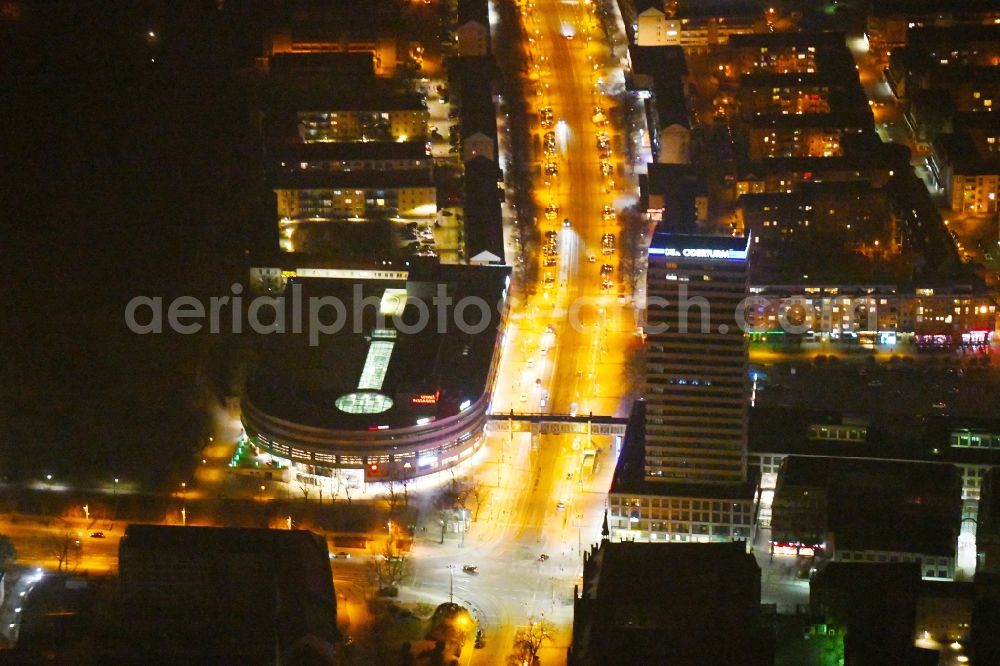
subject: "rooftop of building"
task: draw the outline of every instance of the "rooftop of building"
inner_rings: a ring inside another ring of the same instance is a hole
[[[328,142],[302,143],[298,136],[290,137],[274,138],[266,145],[266,159],[275,164],[285,162],[296,168],[300,162],[316,162],[403,160],[426,161],[431,159],[424,141],[388,142]]]
[[[773,509],[775,531],[783,524],[784,501],[792,501],[801,493],[821,491],[826,497],[826,532],[833,534],[835,548],[839,551],[878,551],[919,553],[954,557],[961,513],[961,473],[954,465],[849,458],[789,456],[782,463],[778,476]],[[879,511],[865,510],[877,506]]]
[[[991,15],[997,12],[995,0],[963,0],[959,3],[952,0],[881,0],[870,6],[871,16],[884,16],[917,17],[930,15],[944,17],[951,17],[963,15]]]
[[[730,20],[749,19],[763,19],[763,9],[760,3],[754,0],[679,0],[677,6],[676,17],[680,19],[690,19],[717,18]]]
[[[369,52],[340,52],[336,53],[278,53],[269,57],[268,68],[270,76],[291,76],[307,74],[316,74],[333,75],[341,79],[371,79],[375,77],[374,53]]]
[[[458,0],[457,13],[457,24],[461,25],[469,21],[476,21],[489,28],[488,4],[487,0]]]
[[[128,663],[161,663],[164,659],[178,663],[265,663],[281,652],[287,656],[304,639],[322,643],[328,651],[339,638],[336,622],[336,600],[325,538],[309,531],[129,524],[119,545],[120,597],[129,622],[122,630],[128,641]],[[266,624],[268,631],[257,631],[254,622]],[[162,644],[164,635],[170,636],[169,647]]]
[[[753,453],[795,454],[805,456],[824,456],[844,458],[877,458],[885,460],[936,463],[1000,464],[1000,449],[951,447],[951,432],[1000,432],[1000,418],[960,418],[948,416],[917,417],[911,414],[881,412],[864,416],[866,432],[861,441],[810,438],[810,427],[848,424],[851,416],[833,410],[796,407],[756,406],[750,410],[748,448]]]
[[[646,75],[657,76],[683,76],[689,74],[683,47],[679,46],[640,46],[630,43],[628,50],[633,72]]]
[[[504,256],[501,203],[502,195],[498,185],[502,175],[496,163],[481,155],[465,164],[464,191],[465,231],[465,240],[467,255],[473,257],[485,250],[503,260]]]
[[[582,597],[577,601],[573,646],[573,655],[600,664],[738,663],[745,664],[769,663],[767,644],[759,625],[760,567],[742,542],[696,544],[615,542],[604,541],[585,558]]]
[[[758,49],[762,47],[771,49],[785,47],[806,48],[811,47],[818,48],[832,48],[845,47],[845,33],[830,31],[809,31],[795,32],[787,31],[784,32],[750,33],[731,35],[728,42],[728,49],[738,49],[747,48]]]
[[[210,557],[222,553],[295,550],[304,548],[325,554],[327,549],[325,539],[321,536],[306,530],[277,530],[257,528],[178,526],[147,524],[128,524],[121,542],[122,548],[131,551],[147,550],[162,554],[172,550],[181,550]]]
[[[316,170],[280,171],[272,175],[272,188],[277,189],[341,189],[404,188],[431,188],[435,186],[433,176],[429,171],[409,169],[381,170],[366,170],[338,171]]]
[[[914,562],[882,563],[861,563],[831,562],[817,572],[810,584],[810,589],[825,589],[878,597],[887,594],[891,596],[912,595],[919,589],[921,582],[920,564]]]
[[[1000,174],[1000,153],[984,154],[970,132],[960,131],[953,133],[941,133],[935,138],[933,143],[936,155],[949,164],[954,175],[975,175]],[[995,119],[998,132],[1000,132],[1000,119]]]
[[[497,135],[496,110],[493,101],[493,84],[498,73],[495,60],[490,56],[451,58],[447,64],[451,86],[452,102],[458,104],[461,124],[461,137],[464,139],[478,132],[483,133],[495,140]]]
[[[300,290],[303,305],[313,298],[337,300],[346,308],[341,329],[320,335],[313,345],[307,333],[270,335],[254,377],[248,382],[247,397],[258,410],[291,422],[324,429],[364,431],[381,427],[412,427],[420,420],[453,416],[484,394],[497,341],[509,269],[505,267],[483,267],[413,263],[407,275],[380,279],[371,275],[381,267],[372,265],[372,272],[354,277],[306,277],[302,275],[329,275],[306,270],[291,278],[284,294]],[[454,304],[467,297],[479,300],[488,311],[484,321],[478,307],[465,308],[465,324],[456,319]],[[441,294],[452,301],[438,305],[435,299]],[[422,326],[422,310],[428,314]]]
[[[593,556],[600,569],[594,580],[584,582],[584,594],[610,605],[619,603],[648,605],[649,609],[655,611],[648,621],[669,624],[673,614],[704,613],[706,619],[721,611],[718,605],[731,603],[724,595],[742,588],[740,596],[752,597],[759,583],[760,569],[754,557],[747,552],[746,544],[739,541],[712,543],[655,543],[627,542],[604,542]],[[673,602],[677,599],[685,599],[689,604],[682,607]]]
[[[962,25],[932,26],[916,26],[908,28],[907,39],[908,46],[924,50],[934,49],[942,46],[965,47],[972,45],[996,45],[1000,40],[1000,24],[960,24]]]

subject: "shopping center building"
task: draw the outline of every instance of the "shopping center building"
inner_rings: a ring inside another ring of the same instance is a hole
[[[268,466],[279,471],[281,480],[319,485],[334,477],[351,485],[421,476],[451,467],[471,456],[481,446],[506,325],[509,268],[433,264],[400,268],[254,268],[250,283],[266,283],[284,303],[286,332],[268,335],[242,401],[242,419],[248,441]]]

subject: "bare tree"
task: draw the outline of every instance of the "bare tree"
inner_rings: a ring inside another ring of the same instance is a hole
[[[394,533],[390,533],[387,539],[378,545],[372,547],[373,555],[369,560],[373,575],[379,591],[393,590],[405,579],[408,572],[408,560],[407,553],[400,548],[397,537]]]
[[[384,491],[384,497],[386,500],[390,514],[394,513],[402,497],[402,492],[403,488],[401,482],[396,473],[392,473],[382,484]]]
[[[519,630],[515,636],[514,643],[514,652],[508,657],[508,664],[519,666],[533,666],[539,662],[537,655],[544,643],[553,639],[554,628],[551,623],[543,617],[528,616],[528,626]]]
[[[75,571],[79,565],[82,553],[82,545],[80,540],[68,532],[63,532],[60,536],[54,537],[50,543],[50,551],[52,555],[57,561],[59,572],[64,572]]]
[[[337,470],[332,473],[330,490],[331,502],[334,505],[342,489],[342,481],[341,483],[342,474],[340,470]]]
[[[352,502],[352,498],[351,493],[358,488],[356,480],[352,477],[344,475],[338,474],[338,486],[344,493],[348,506],[350,506]]]
[[[475,501],[476,505],[473,520],[478,522],[478,516],[481,508],[484,503],[489,491],[487,487],[479,480],[470,478],[467,482],[466,488],[467,490],[467,495],[472,497]]]
[[[296,475],[296,482],[304,498],[305,503],[309,501],[309,494],[312,490],[312,486],[309,478],[302,475]]]

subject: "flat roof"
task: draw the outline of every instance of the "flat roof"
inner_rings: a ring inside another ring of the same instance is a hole
[[[997,11],[995,0],[961,0],[960,4],[952,0],[879,0],[879,2],[873,3],[870,9],[872,16],[889,16],[912,17],[929,14],[933,14],[941,16],[954,16],[989,13],[994,15]]]
[[[783,498],[795,499],[797,486],[822,489],[827,495],[826,528],[833,533],[836,550],[865,550],[920,553],[953,556],[956,545],[954,537],[958,530],[962,512],[961,473],[955,466],[943,463],[935,464],[910,463],[901,461],[791,456],[783,461],[778,476],[773,512],[775,526],[784,522]],[[879,511],[865,511],[876,505]]]
[[[846,46],[845,33],[830,31],[803,31],[799,32],[747,33],[731,35],[728,41],[728,49],[752,48],[807,47],[811,46],[818,48],[842,47]]]
[[[497,164],[481,156],[465,163],[464,192],[465,229],[467,255],[471,257],[485,251],[504,259],[504,252],[501,205],[503,196],[498,184],[502,175]]]
[[[269,73],[273,75],[286,76],[290,75],[319,73],[335,75],[339,78],[352,79],[366,79],[375,77],[374,54],[370,52],[341,52],[339,53],[277,53],[269,57]]]
[[[313,170],[275,173],[272,177],[272,186],[276,189],[306,189],[369,188],[433,188],[435,184],[431,173],[423,170],[409,169],[405,170],[363,170],[341,171]]]
[[[308,161],[413,160],[432,160],[427,151],[427,143],[420,141],[394,142],[330,142],[302,143],[296,135],[294,139],[270,141],[266,147],[266,156],[271,161],[280,162],[284,161],[296,167],[299,162]]]
[[[738,18],[763,18],[763,9],[758,1],[752,0],[681,0],[678,4],[676,14],[677,18],[725,18],[729,19]]]
[[[247,396],[254,406],[267,414],[299,424],[326,429],[364,431],[379,427],[413,427],[419,419],[443,418],[458,413],[466,401],[476,401],[484,392],[498,339],[509,268],[496,266],[416,265],[386,272],[384,277],[346,277],[328,271],[304,269],[289,280],[286,297],[298,289],[304,304],[311,298],[338,299],[345,307],[344,325],[337,331],[319,335],[317,344],[310,344],[308,332],[270,335],[255,375],[247,385]],[[479,307],[465,309],[465,331],[456,321],[454,304],[468,297],[480,300],[489,311],[486,323],[480,326]],[[440,311],[434,301],[440,293],[453,300]],[[427,308],[429,320],[420,327],[420,302]],[[327,308],[324,321],[332,321],[334,310]]]
[[[927,51],[944,46],[967,47],[973,44],[985,44],[992,45],[1000,42],[1000,24],[967,24],[944,26],[915,26],[907,29],[907,43],[912,47]],[[963,0],[964,3],[971,0]]]
[[[937,415],[919,418],[908,414],[874,413],[865,416],[870,419],[864,439],[860,441],[810,439],[809,426],[842,425],[846,415],[838,411],[800,407],[755,406],[749,411],[748,451],[757,454],[766,453],[845,458],[876,458],[895,461],[938,463],[1000,464],[1000,449],[952,447],[950,443],[951,432],[972,431],[1000,432],[1000,418],[981,418],[975,419]]]

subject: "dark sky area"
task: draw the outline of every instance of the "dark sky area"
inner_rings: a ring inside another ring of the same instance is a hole
[[[224,369],[234,344],[221,336],[135,336],[124,327],[124,305],[135,295],[219,294],[241,276],[245,225],[252,216],[257,145],[250,112],[249,66],[259,43],[252,14],[219,13],[215,1],[0,1],[0,158],[3,162],[0,206],[4,316],[0,328],[0,474],[13,482],[50,473],[97,480],[116,475],[155,482],[183,472],[203,431],[203,395],[226,381]]]

